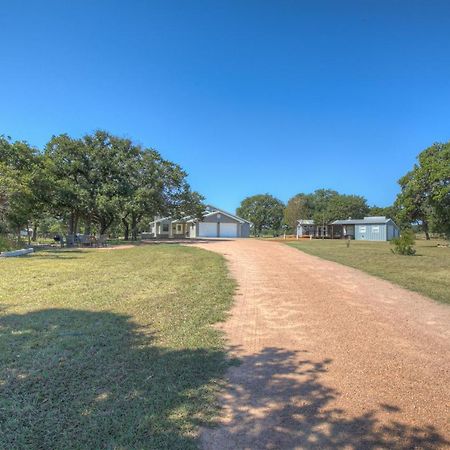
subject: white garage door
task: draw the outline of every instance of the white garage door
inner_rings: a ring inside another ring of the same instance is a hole
[[[220,223],[220,237],[237,237],[237,224],[233,223]]]
[[[210,223],[204,222],[206,223],[199,223],[199,237],[217,237],[217,223]]]

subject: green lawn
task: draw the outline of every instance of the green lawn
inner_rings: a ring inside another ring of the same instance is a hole
[[[390,281],[404,287],[418,292],[442,302],[450,303],[450,248],[437,247],[437,241],[416,241],[417,256],[404,256],[392,254],[391,250],[392,246],[386,242],[351,241],[350,247],[346,248],[346,242],[342,240],[300,240],[298,241],[289,241],[288,244],[305,252],[314,255],[362,270]]]
[[[221,334],[209,325],[224,319],[232,300],[234,282],[228,278],[224,260],[218,255],[198,249],[173,245],[147,245],[124,250],[85,250],[38,252],[35,256],[0,260],[0,449],[182,449],[197,448],[198,427],[213,422],[217,409],[215,397],[228,363]]]

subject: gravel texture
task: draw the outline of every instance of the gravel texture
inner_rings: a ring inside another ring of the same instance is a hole
[[[202,430],[201,441],[204,449],[295,449],[312,448],[335,449],[375,449],[450,448],[449,408],[450,404],[450,308],[354,269],[308,255],[280,243],[245,239],[232,241],[212,241],[195,245],[224,255],[239,286],[229,319],[221,326],[227,338],[231,354],[240,358],[241,364],[228,370],[228,383],[220,399],[223,413],[216,428]]]

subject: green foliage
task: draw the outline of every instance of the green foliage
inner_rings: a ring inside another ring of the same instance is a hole
[[[5,236],[0,235],[0,252],[8,251],[17,249],[17,243],[10,239]]]
[[[415,255],[416,251],[414,247],[415,242],[415,238],[414,233],[410,230],[404,230],[399,237],[392,240],[391,243],[395,248],[390,250],[396,254],[402,255],[406,255],[410,256]]]
[[[297,220],[302,219],[311,219],[314,213],[314,209],[311,198],[311,195],[300,193],[289,199],[289,200],[284,210],[284,221],[291,229],[295,229],[297,225]]]
[[[42,156],[36,149],[31,147],[25,142],[19,141],[13,142],[5,138],[0,138],[0,220],[9,231],[18,234],[20,230],[26,228],[30,222],[36,220],[43,215],[46,203],[50,195],[50,190],[44,170],[44,164]]]
[[[367,215],[369,210],[365,198],[360,196],[339,194],[336,193],[327,198],[323,203],[323,205],[314,216],[317,223],[320,223],[321,218],[325,217],[327,223],[338,219],[355,218],[361,218]]]
[[[418,157],[418,164],[414,165],[413,169],[399,180],[401,191],[396,200],[396,206],[399,210],[399,216],[405,221],[410,223],[414,222],[421,224],[423,230],[429,240],[429,231],[440,233],[450,236],[450,142],[443,144],[437,143],[420,153]]]
[[[155,215],[198,215],[203,211],[202,198],[198,193],[192,191],[187,181],[187,174],[178,165],[164,159],[155,150],[143,148],[128,139],[119,138],[104,131],[96,131],[77,140],[65,134],[52,137],[42,153],[23,142],[13,142],[8,138],[0,137],[0,232],[19,234],[21,230],[33,226],[34,230],[39,226],[49,232],[49,220],[57,220],[51,228],[55,231],[65,228],[70,235],[80,230],[80,225],[84,223],[84,231],[88,233],[95,232],[103,234],[114,224],[121,223],[127,230],[131,227],[133,238],[136,238],[140,222]],[[62,227],[62,222],[66,222],[67,226]]]
[[[302,219],[313,219],[317,224],[325,223],[325,224],[337,219],[345,219],[349,217],[356,218],[362,218],[369,212],[369,208],[364,197],[353,195],[340,194],[336,191],[327,189],[320,189],[311,194],[298,194],[289,200],[284,212],[285,222],[292,228],[296,227],[297,220]]]
[[[255,236],[260,235],[265,230],[276,230],[280,230],[283,221],[284,205],[281,201],[269,194],[259,194],[244,199],[237,210],[238,215],[252,222],[253,226],[253,231]],[[274,231],[274,235],[278,233]]]

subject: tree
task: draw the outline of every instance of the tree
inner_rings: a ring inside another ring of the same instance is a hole
[[[305,203],[307,207],[304,210],[306,214],[304,218],[312,218],[318,224],[327,224],[334,220],[348,218],[348,217],[357,218],[361,218],[367,214],[369,210],[367,203],[364,197],[355,195],[349,195],[341,194],[334,190],[328,189],[318,189],[311,194],[305,195]]]
[[[260,235],[263,230],[279,230],[283,221],[284,205],[281,201],[269,194],[259,194],[244,199],[237,210],[238,215],[252,222],[254,234],[256,236]]]
[[[44,169],[42,157],[38,151],[23,141],[12,142],[8,138],[0,137],[0,218],[3,223],[3,229],[15,232],[20,240],[20,233],[23,228],[29,229],[31,223],[35,223],[42,216],[49,193],[48,183],[44,175]]]
[[[124,227],[124,238],[128,240],[130,229],[133,240],[137,239],[138,226],[144,217],[153,219],[154,215],[167,215],[175,218],[187,215],[199,217],[204,209],[202,202],[203,198],[200,194],[192,191],[186,179],[187,173],[178,165],[163,159],[159,153],[152,149],[140,149],[139,157],[128,162],[128,179],[127,192],[121,219]]]
[[[329,222],[343,218],[361,218],[367,215],[370,210],[364,197],[355,195],[343,195],[339,194],[331,197],[326,207],[325,214]]]
[[[401,191],[398,196],[395,203],[399,210],[399,216],[404,220],[410,223],[415,222],[421,225],[427,239],[430,239],[430,230],[450,235],[450,141],[446,144],[436,143],[418,155],[418,164],[414,165],[413,169],[399,180]]]
[[[292,229],[296,229],[297,221],[301,219],[311,219],[313,215],[313,204],[312,206],[310,195],[302,193],[300,193],[289,199],[289,200],[284,211],[284,222]]]
[[[369,212],[370,216],[384,216],[395,220],[396,214],[398,213],[397,209],[393,206],[381,207],[374,205],[369,208]]]
[[[196,216],[203,210],[201,203],[202,197],[191,190],[187,181],[187,174],[178,165],[164,159],[154,149],[144,149],[130,140],[114,136],[104,131],[99,130],[80,139],[73,139],[66,135],[54,136],[46,147],[47,168],[56,186],[52,204],[55,215],[61,215],[69,221],[69,234],[77,233],[80,222],[84,224],[86,233],[91,233],[92,226],[101,234],[105,234],[113,224],[122,223],[125,237],[136,239],[140,223],[146,218],[164,214],[175,216],[195,211]]]

